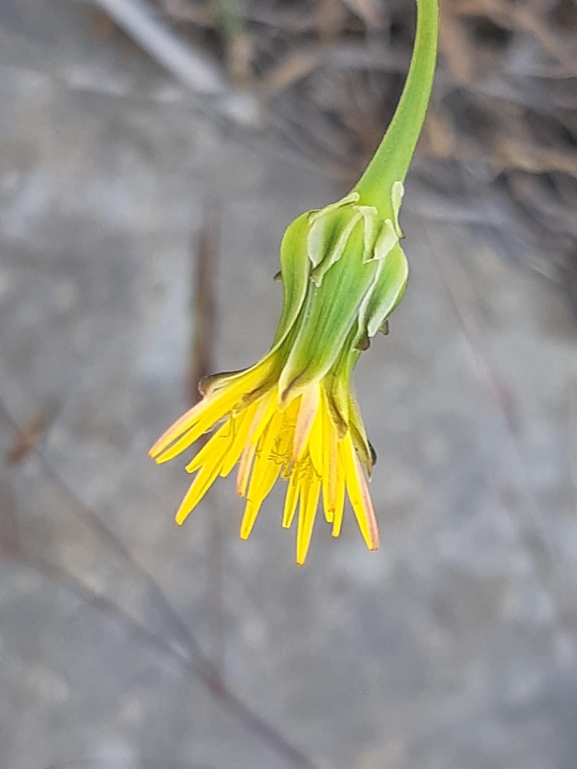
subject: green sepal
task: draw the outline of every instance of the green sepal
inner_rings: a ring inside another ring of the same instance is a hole
[[[347,206],[339,209],[326,216],[316,218],[311,224],[307,245],[308,255],[313,267],[312,277],[315,284],[320,287],[324,276],[332,266],[338,262],[344,253],[353,231],[362,218],[362,214],[353,208]]]
[[[303,304],[310,281],[310,264],[306,247],[309,224],[308,220],[309,214],[305,212],[290,224],[285,233],[281,245],[280,253],[281,269],[281,277],[283,285],[283,306],[281,316],[274,340],[272,350],[276,349],[285,338],[297,319]]]
[[[360,199],[359,193],[353,191],[346,196],[333,203],[329,204],[321,209],[316,209],[308,213],[310,223],[313,224],[319,219],[321,219],[331,214],[339,209],[352,204],[358,203]]]
[[[375,206],[365,205],[354,205],[359,196],[352,194],[343,199],[309,215],[310,229],[307,242],[307,250],[312,266],[312,279],[317,286],[321,286],[324,276],[347,252],[352,259],[353,255],[349,243],[357,227],[361,227],[363,234],[362,262],[366,263],[374,259],[383,258],[399,237],[397,211],[393,203],[392,207],[394,222],[390,218],[383,222]]]
[[[373,337],[377,332],[383,328],[389,316],[401,300],[406,288],[409,273],[408,262],[402,249],[398,243],[388,253],[386,258],[379,263],[379,270],[375,278],[374,284],[367,297],[359,317],[359,333],[365,330],[369,337]]]
[[[288,359],[283,369],[280,385],[281,393],[290,388],[302,388],[312,381],[326,375],[345,347],[352,329],[356,335],[356,324],[359,312],[366,294],[374,283],[379,263],[375,261],[363,265],[361,256],[364,245],[362,228],[356,227],[351,236],[344,256],[324,275],[322,286],[318,287],[313,284],[310,289],[310,302],[307,306],[307,311],[292,345]]]
[[[399,239],[403,238],[404,236],[399,224],[398,218],[404,194],[404,186],[402,181],[395,181],[392,186],[391,191],[391,196],[393,211],[393,221],[394,227]]]
[[[374,463],[373,458],[374,452],[367,437],[362,418],[354,390],[353,390],[352,381],[349,385],[349,428],[353,444],[362,463],[365,467],[370,478]]]
[[[343,439],[349,430],[354,445],[360,459],[370,476],[374,463],[373,456],[374,452],[367,437],[354,389],[352,381],[352,373],[360,354],[358,350],[350,348],[354,339],[354,334],[350,334],[342,354],[324,380],[330,417],[337,430],[339,437]]]
[[[289,391],[294,394],[312,381],[324,377],[344,351],[368,349],[369,341],[397,304],[405,287],[408,271],[402,250],[397,250],[401,231],[397,221],[403,190],[402,183],[393,184],[394,192],[390,205],[391,218],[381,219],[375,206],[356,205],[356,196],[352,195],[325,208],[302,216],[289,228],[282,245],[283,283],[288,277],[293,281],[285,286],[285,305],[276,344],[286,337],[287,330],[292,327],[291,343],[279,382],[281,398],[285,398]],[[285,273],[285,260],[298,275]],[[303,252],[302,237],[306,232],[306,260]],[[307,287],[303,282],[304,275],[311,275]],[[308,258],[308,270],[303,264]]]
[[[369,256],[365,261],[379,261],[385,259],[400,238],[397,233],[393,222],[388,218],[382,225],[372,251]]]
[[[338,433],[339,439],[343,439],[346,435],[349,428],[350,416],[350,387],[352,372],[360,354],[358,351],[350,349],[354,339],[354,328],[336,361],[324,379],[330,418]]]
[[[372,206],[360,206],[355,206],[355,210],[363,217],[363,235],[364,239],[363,258],[363,263],[370,261],[373,257],[374,249],[382,227],[382,222],[380,219],[376,208]]]

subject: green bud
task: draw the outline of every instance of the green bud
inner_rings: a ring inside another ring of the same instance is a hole
[[[320,210],[303,214],[288,227],[281,248],[281,271],[284,288],[284,306],[275,342],[277,348],[290,336],[290,342],[279,379],[281,397],[298,392],[312,382],[327,375],[344,352],[368,347],[368,340],[378,332],[402,297],[408,277],[408,264],[399,243],[402,234],[397,220],[402,197],[402,183],[393,184],[389,208],[391,217],[382,219],[376,207],[361,204],[359,192],[353,192],[341,200]]]

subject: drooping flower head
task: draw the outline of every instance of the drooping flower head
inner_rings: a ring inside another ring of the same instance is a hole
[[[280,321],[271,349],[265,357],[250,369],[210,377],[199,384],[203,399],[175,423],[154,445],[149,453],[159,464],[174,458],[207,432],[215,431],[186,469],[195,477],[175,517],[181,524],[219,476],[226,476],[237,466],[237,493],[247,499],[240,532],[243,539],[249,537],[262,504],[279,477],[287,483],[282,526],[289,528],[297,514],[297,562],[302,565],[306,559],[316,515],[320,505],[335,537],[339,535],[347,496],[368,549],[377,550],[379,542],[377,522],[367,485],[375,458],[365,431],[350,379],[359,355],[379,329],[385,331],[388,318],[402,297],[408,278],[408,264],[399,242],[402,235],[398,220],[404,180],[424,118],[433,77],[437,34],[437,0],[420,0],[415,51],[403,94],[389,130],[366,172],[350,194],[332,205],[300,215],[287,229],[281,245],[281,271],[284,299]]]

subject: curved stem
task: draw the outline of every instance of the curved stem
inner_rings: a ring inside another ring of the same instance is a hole
[[[436,60],[438,32],[438,0],[417,0],[417,23],[415,43],[410,67],[400,100],[390,125],[373,158],[354,190],[360,194],[362,202],[373,204],[383,213],[390,217],[391,197],[391,188],[395,181],[404,181],[424,122],[433,82]]]

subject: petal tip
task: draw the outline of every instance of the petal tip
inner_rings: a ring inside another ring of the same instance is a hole
[[[160,442],[158,439],[151,447],[148,452],[148,457],[156,461],[158,457],[162,450],[160,446]]]

